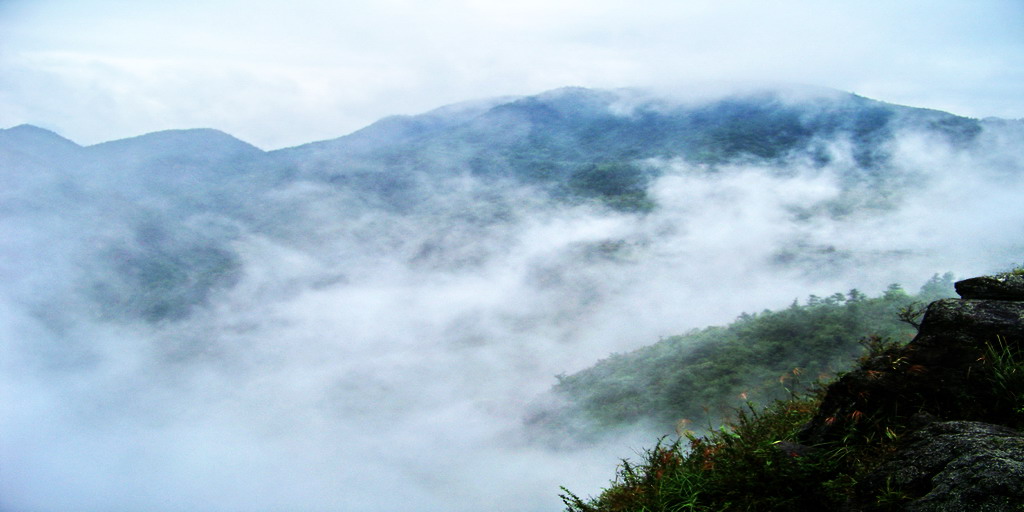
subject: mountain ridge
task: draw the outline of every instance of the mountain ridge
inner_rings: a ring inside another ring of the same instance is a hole
[[[886,128],[890,118],[903,116],[899,121],[926,123],[925,127],[951,136],[970,137],[977,134],[976,120],[939,111],[894,105],[836,91],[793,98],[783,90],[762,90],[689,104],[653,96],[638,89],[611,90],[576,88],[562,88],[497,104],[462,121],[441,126],[442,130],[455,130],[452,135],[467,140],[486,140],[492,149],[496,145],[507,152],[520,153],[530,145],[564,158],[580,158],[579,153],[597,153],[613,159],[685,155],[705,162],[718,163],[745,152],[756,157],[775,157],[794,147],[802,137],[819,134],[830,135],[836,131],[847,133],[856,140],[867,143],[876,130]],[[424,150],[441,150],[447,145],[443,134],[420,132],[412,142],[428,146]],[[346,145],[357,133],[314,143],[319,151],[339,156],[332,148]],[[659,136],[655,150],[631,154],[630,145],[636,146],[637,137]],[[751,133],[737,133],[737,122],[765,124],[764,128]],[[386,131],[393,118],[386,118],[363,130]],[[717,146],[707,155],[694,154],[703,146]],[[853,124],[843,125],[842,120],[854,113]],[[404,120],[425,120],[430,113]]]
[[[488,109],[524,100],[550,101],[569,94],[582,92],[586,94],[622,99],[630,97],[645,98],[653,104],[658,103],[681,106],[714,102],[724,98],[775,94],[791,103],[815,99],[819,100],[840,97],[852,97],[892,107],[912,109],[923,112],[930,112],[978,121],[979,119],[959,115],[937,109],[898,104],[872,99],[854,93],[824,87],[810,86],[798,87],[794,86],[780,87],[767,86],[750,88],[743,92],[731,94],[727,92],[714,94],[694,95],[692,99],[686,99],[667,93],[639,88],[597,89],[569,86],[522,96],[502,96],[447,104],[418,114],[387,116],[345,135],[310,141],[293,146],[264,151],[268,153],[288,152],[314,144],[330,143],[355,136],[363,136],[368,129],[372,129],[379,124],[399,124],[404,121],[449,114],[455,111],[479,112],[484,107]],[[235,136],[214,128],[185,128],[160,130],[79,147],[92,147],[136,139],[152,135],[177,132],[205,131],[218,132],[233,138]],[[63,139],[74,142],[52,131],[27,122],[5,129],[0,129],[0,133],[16,130],[35,129],[51,133]],[[1019,119],[1009,119],[997,117],[986,117],[979,121],[1005,122],[1024,121]]]

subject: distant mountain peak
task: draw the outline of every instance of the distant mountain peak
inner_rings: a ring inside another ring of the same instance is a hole
[[[85,149],[95,157],[108,158],[116,158],[126,163],[139,162],[169,157],[190,160],[219,161],[256,157],[265,153],[261,149],[219,130],[206,128],[178,129],[159,131],[135,137],[117,140],[89,146]]]
[[[20,145],[36,143],[54,143],[65,146],[81,147],[78,144],[60,135],[55,132],[35,125],[27,124],[22,124],[6,129],[0,129],[0,139],[16,144]]]
[[[190,128],[188,129],[172,129],[159,131],[133,137],[106,142],[90,146],[90,148],[107,147],[140,144],[172,145],[183,144],[206,146],[212,146],[216,145],[250,149],[261,152],[262,150],[223,131],[211,128]]]

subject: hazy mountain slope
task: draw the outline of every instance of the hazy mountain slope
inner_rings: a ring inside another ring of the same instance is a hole
[[[193,305],[203,304],[212,287],[225,284],[238,259],[229,246],[233,238],[231,223],[252,216],[247,213],[260,208],[260,198],[269,185],[247,167],[264,154],[261,150],[217,130],[170,130],[83,148],[47,132],[21,128],[30,135],[0,139],[0,152],[19,152],[21,159],[5,158],[6,172],[13,179],[35,181],[33,190],[22,190],[7,205],[20,230],[33,233],[10,242],[13,247],[53,235],[34,249],[6,252],[27,258],[33,252],[51,265],[69,266],[71,280],[56,288],[57,296],[86,295],[94,298],[98,315],[141,317],[152,321],[187,315]],[[71,255],[85,250],[85,257]],[[262,190],[253,186],[262,182]]]
[[[407,169],[425,168],[442,160],[455,170],[488,175],[508,173],[522,177],[535,177],[549,171],[561,177],[578,166],[609,161],[632,161],[653,158],[684,158],[691,162],[720,164],[739,159],[780,159],[798,152],[810,153],[827,163],[829,156],[824,146],[838,139],[850,140],[859,166],[884,165],[886,145],[900,129],[933,133],[958,144],[970,144],[980,131],[977,121],[940,112],[891,105],[836,91],[820,90],[790,94],[785,90],[726,95],[713,101],[696,103],[676,102],[635,90],[607,91],[569,88],[499,103],[489,108],[464,109],[453,115],[435,113],[409,118],[384,120],[356,134],[281,152],[327,165],[327,158],[340,164],[352,156],[377,158],[377,163]],[[400,149],[388,144],[369,148],[362,142],[370,133],[375,139],[399,141]]]
[[[604,200],[610,206],[624,210],[647,211],[651,198],[637,191],[662,172],[659,164],[672,161],[707,166],[709,172],[728,165],[751,164],[786,167],[834,168],[847,188],[869,187],[885,194],[913,179],[903,167],[893,164],[892,154],[900,137],[910,134],[932,140],[937,144],[966,152],[979,146],[980,122],[937,111],[892,105],[829,89],[766,89],[723,94],[701,101],[674,99],[639,90],[597,90],[565,88],[529,97],[470,103],[415,116],[386,119],[348,136],[273,152],[278,165],[296,170],[297,175],[332,181],[379,195],[390,205],[409,205],[417,200],[409,191],[419,186],[423,174],[432,182],[439,176],[469,175],[491,179],[507,179],[540,186],[557,197]],[[609,164],[615,167],[614,179],[593,170]],[[573,185],[597,180],[597,186]],[[620,185],[633,191],[618,194]]]
[[[43,189],[54,189],[60,186],[61,178],[58,171],[74,164],[81,160],[82,148],[73,142],[47,130],[29,125],[21,125],[16,127],[0,130],[0,189],[0,196],[5,200],[0,203],[0,208],[10,208],[16,203],[22,201],[31,201],[34,195],[47,192]]]
[[[165,159],[215,163],[263,153],[258,148],[218,130],[210,129],[188,129],[186,130],[168,130],[99,144],[89,147],[90,153],[101,159],[113,159],[134,165],[159,162]]]
[[[20,125],[6,129],[0,129],[0,146],[3,152],[3,158],[6,165],[13,166],[24,165],[28,163],[18,159],[37,159],[52,164],[70,157],[78,152],[82,147],[73,142],[58,135],[54,132],[30,125]]]

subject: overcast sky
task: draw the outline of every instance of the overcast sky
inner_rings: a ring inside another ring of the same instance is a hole
[[[665,0],[174,0],[0,0],[0,129],[27,122],[48,128],[84,145],[171,128],[210,127],[221,129],[267,150],[341,136],[387,115],[419,113],[452,102],[495,96],[530,94],[567,85],[598,87],[648,86],[671,87],[697,83],[780,81],[828,86],[895,103],[936,108],[974,117],[1024,117],[1024,0],[779,1]]]

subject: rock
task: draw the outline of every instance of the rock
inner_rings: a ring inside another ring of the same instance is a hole
[[[979,422],[937,422],[909,435],[903,448],[891,459],[864,478],[857,486],[855,509],[870,510],[882,502],[902,504],[900,509],[908,512],[999,511],[1019,511],[1024,501],[1024,434],[1005,427]]]
[[[918,334],[912,344],[935,345],[947,343],[954,339],[960,342],[977,346],[982,345],[996,336],[1018,338],[1024,335],[1024,302],[1016,302],[989,300],[971,300],[943,299],[932,303],[927,309]]]
[[[1008,300],[1013,301],[1024,301],[1024,274],[1010,273],[997,274],[999,275],[978,277],[956,282],[954,286],[957,293],[964,299]]]
[[[1019,345],[1024,338],[1024,302],[944,299],[931,304],[928,308],[917,336],[908,345],[882,352],[830,385],[816,415],[801,432],[800,442],[811,445],[838,440],[854,426],[866,434],[884,434],[884,427],[898,418],[906,418],[915,413],[932,415],[939,420],[971,420],[998,423],[1008,421],[1004,409],[991,407],[1000,400],[986,376],[985,353],[988,344],[1000,341]]]

